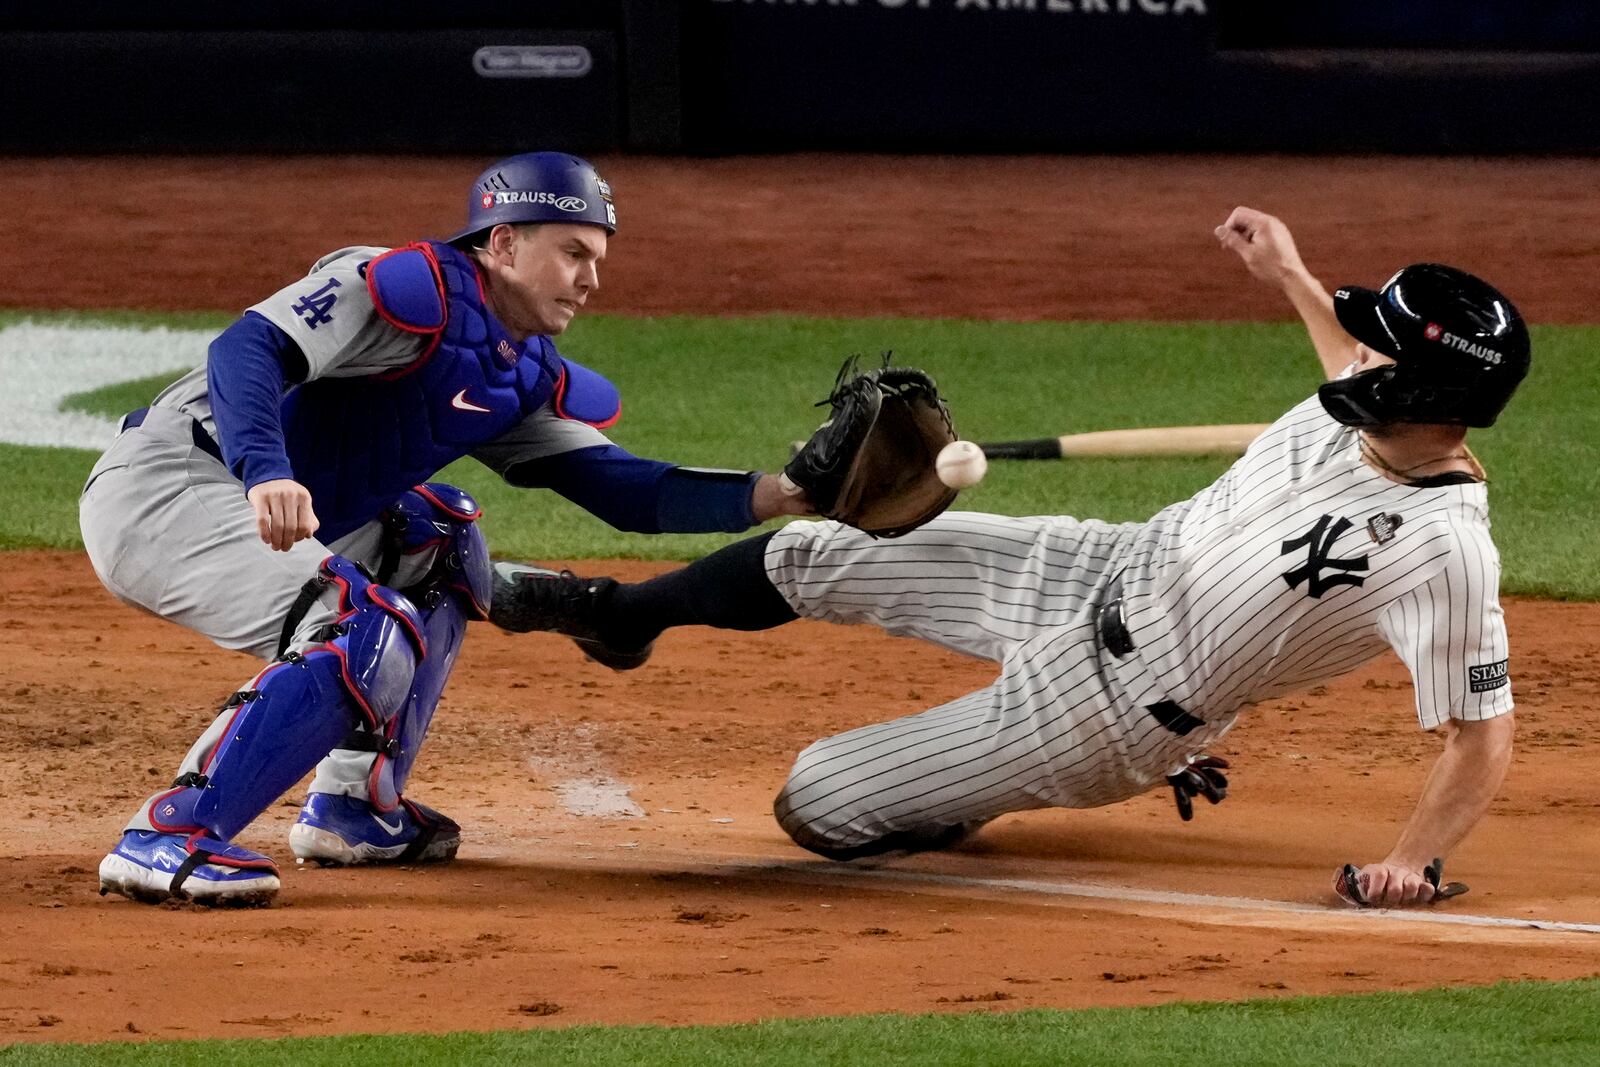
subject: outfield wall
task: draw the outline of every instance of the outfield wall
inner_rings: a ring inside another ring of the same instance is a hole
[[[1302,0],[482,0],[469,6],[418,0],[351,0],[328,10],[283,0],[194,5],[59,0],[53,7],[0,11],[0,151],[42,153],[97,151],[505,152],[552,144],[588,152],[617,150],[713,153],[815,149],[937,151],[1177,151],[1594,152],[1600,135],[1600,6],[1585,0]]]

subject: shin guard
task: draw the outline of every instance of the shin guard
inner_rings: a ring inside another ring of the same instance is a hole
[[[476,523],[482,512],[470,494],[444,483],[426,483],[402,495],[384,514],[385,534],[379,579],[404,582],[404,593],[419,609],[427,652],[417,666],[409,692],[399,713],[380,732],[366,726],[346,738],[341,747],[376,752],[366,782],[367,801],[380,812],[395,811],[461,646],[468,619],[486,619],[490,600],[491,574],[487,545]]]
[[[153,798],[141,813],[154,830],[198,834],[224,844],[310,769],[358,723],[379,734],[386,730],[405,705],[425,646],[421,617],[405,596],[371,582],[354,563],[334,555],[323,562],[321,578],[339,588],[339,618],[315,634],[316,643],[302,652],[289,652],[259,673],[249,686],[229,699],[212,731],[216,740],[197,768],[181,776],[172,789]]]

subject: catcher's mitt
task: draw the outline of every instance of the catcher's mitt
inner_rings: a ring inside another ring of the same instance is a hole
[[[818,513],[879,537],[905,535],[947,509],[957,492],[940,482],[934,462],[943,447],[956,440],[951,418],[932,378],[920,370],[890,365],[890,353],[885,352],[882,368],[861,373],[856,355],[842,364],[832,394],[818,405],[831,404],[832,413],[784,467],[784,475],[805,493]]]

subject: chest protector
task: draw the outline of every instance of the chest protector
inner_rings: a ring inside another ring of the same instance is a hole
[[[430,338],[424,353],[410,365],[372,376],[316,378],[288,392],[281,410],[286,447],[295,478],[310,491],[321,523],[317,538],[328,544],[362,525],[407,490],[433,477],[443,467],[503,434],[551,400],[559,414],[603,427],[616,419],[618,401],[614,387],[594,373],[563,359],[546,336],[518,343],[487,306],[476,267],[469,258],[447,245],[427,241],[392,250],[366,264],[366,281],[377,313],[394,328]]]

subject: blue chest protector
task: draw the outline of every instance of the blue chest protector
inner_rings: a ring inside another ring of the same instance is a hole
[[[286,450],[296,479],[310,491],[321,523],[317,538],[327,544],[363,525],[410,488],[428,480],[445,466],[504,433],[554,398],[558,413],[602,426],[614,421],[619,403],[614,387],[594,373],[562,358],[548,338],[539,335],[519,344],[487,306],[474,263],[451,246],[427,241],[392,250],[366,265],[367,287],[380,317],[399,330],[432,338],[422,357],[404,368],[371,376],[313,379],[286,394],[281,412]]]

